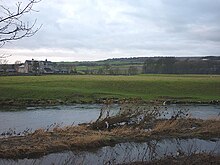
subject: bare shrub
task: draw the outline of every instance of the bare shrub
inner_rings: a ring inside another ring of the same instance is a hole
[[[100,112],[100,114],[97,120],[89,125],[90,128],[98,130],[103,130],[107,129],[109,130],[116,127],[128,126],[142,128],[151,128],[153,124],[153,120],[154,121],[160,116],[160,112],[157,107],[148,106],[144,105],[130,104],[122,104],[121,103],[119,112],[115,115],[110,117],[109,113],[110,109],[109,108],[110,104],[107,104],[106,107],[102,108]]]

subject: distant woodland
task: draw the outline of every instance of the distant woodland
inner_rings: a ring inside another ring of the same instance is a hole
[[[97,75],[126,75],[149,74],[220,74],[220,57],[216,56],[209,56],[205,57],[146,57],[124,58],[120,58],[110,59],[99,61],[73,62],[62,62],[42,61],[28,60],[24,63],[14,64],[4,64],[0,65],[0,75],[25,75],[54,74],[75,74],[88,75],[92,74]],[[38,63],[37,67],[33,64]]]
[[[150,58],[145,61],[143,67],[143,73],[148,74],[148,73],[165,74],[220,74],[220,57],[210,57],[200,58],[186,59],[171,57],[164,57],[166,58],[153,59],[155,58]]]
[[[118,75],[116,74],[124,75],[147,74],[220,74],[220,57],[214,56],[209,56],[205,57],[148,57],[126,58],[122,58],[110,59],[102,61],[92,62],[83,62],[75,63],[76,70],[83,71],[87,74],[101,74]]]

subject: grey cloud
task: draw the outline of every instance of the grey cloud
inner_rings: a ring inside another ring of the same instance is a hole
[[[103,57],[107,54],[112,55],[115,51],[124,56],[129,56],[138,54],[147,56],[152,54],[159,55],[220,55],[220,46],[218,46],[220,39],[220,21],[217,20],[220,18],[220,0],[174,0],[134,0],[108,0],[104,1],[100,0],[77,0],[69,1],[49,0],[43,1],[37,7],[38,13],[33,13],[30,19],[37,18],[39,24],[43,24],[42,29],[33,37],[9,44],[4,48],[29,49],[64,49],[79,53],[83,50],[84,54],[93,55],[95,59],[95,52],[99,51],[103,53]],[[100,58],[100,54],[96,56]]]

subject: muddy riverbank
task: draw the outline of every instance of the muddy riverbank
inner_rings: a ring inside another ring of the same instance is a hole
[[[140,104],[159,105],[179,104],[201,104],[216,105],[220,105],[220,101],[219,100],[199,101],[192,100],[172,99],[164,99],[150,100],[145,100],[138,98],[110,98],[90,99],[83,99],[73,100],[71,99],[72,98],[64,100],[60,99],[0,99],[0,106],[3,107],[7,108],[20,107],[41,106],[47,106],[64,105],[83,104],[104,104],[108,103],[115,104],[122,104],[127,103],[127,104],[131,103]]]

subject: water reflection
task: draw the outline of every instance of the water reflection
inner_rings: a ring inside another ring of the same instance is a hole
[[[70,152],[51,154],[38,159],[30,159],[8,160],[0,159],[0,164],[22,165],[25,164],[33,164],[37,165],[40,164],[44,165],[53,164],[67,164],[65,165],[74,164],[105,164],[115,164],[132,162],[139,161],[144,161],[156,159],[161,158],[168,155],[176,155],[182,153],[188,155],[195,153],[207,152],[211,152],[214,154],[220,154],[220,139],[216,139],[215,141],[211,141],[196,139],[189,139],[185,140],[175,139],[171,139],[169,140],[153,141],[142,143],[124,143],[118,144],[112,147],[110,146],[104,147],[94,152],[90,152],[86,151],[82,152]]]

